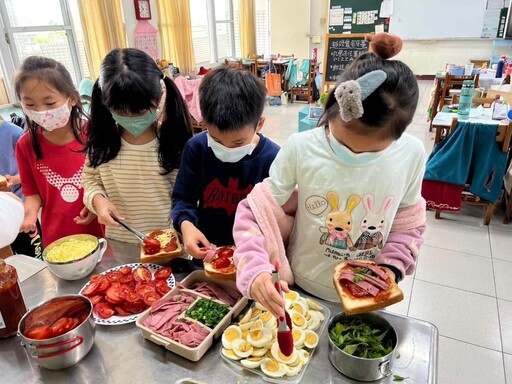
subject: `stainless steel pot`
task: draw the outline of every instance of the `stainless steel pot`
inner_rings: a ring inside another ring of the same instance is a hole
[[[22,339],[21,343],[26,349],[30,356],[41,366],[53,370],[67,368],[79,362],[82,358],[86,356],[94,344],[95,326],[93,315],[93,306],[89,299],[80,295],[65,295],[48,300],[40,304],[25,314],[18,325],[18,336]],[[86,319],[75,328],[66,333],[56,337],[41,340],[37,340],[29,338],[24,335],[26,320],[33,311],[50,303],[58,301],[64,301],[71,298],[83,300],[87,304],[88,315]]]
[[[334,367],[343,374],[353,379],[361,381],[374,381],[391,375],[391,370],[395,359],[398,342],[397,333],[388,321],[374,313],[367,313],[365,314],[354,315],[360,317],[366,324],[373,324],[383,330],[389,330],[387,337],[391,337],[394,346],[392,351],[387,355],[380,358],[362,358],[350,355],[343,351],[335,345],[329,335],[329,358]],[[345,321],[351,317],[342,312],[332,317],[328,325],[329,332],[337,323]]]

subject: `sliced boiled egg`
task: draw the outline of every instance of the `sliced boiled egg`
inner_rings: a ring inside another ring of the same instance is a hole
[[[311,310],[321,311],[321,306],[315,301],[311,299],[307,298],[306,297],[306,302]]]
[[[238,324],[240,328],[242,331],[250,329],[254,323],[254,321],[249,321],[245,323],[240,323]]]
[[[296,359],[293,361],[288,363],[287,366],[293,367],[302,366],[302,359],[299,349],[297,352]]]
[[[294,328],[292,331],[292,336],[294,341],[294,345],[296,348],[300,348],[303,346],[305,338],[305,334],[303,330],[299,328]]]
[[[263,321],[261,319],[257,319],[259,320],[254,321],[253,325],[251,326],[250,331],[251,331],[264,328],[265,327]]]
[[[293,302],[291,306],[290,305],[290,310],[293,310],[302,314],[302,315],[306,315],[306,314],[308,311],[308,306],[305,302],[298,300],[294,302]]]
[[[257,357],[263,357],[269,350],[269,348],[265,347],[261,348],[253,348],[252,356]]]
[[[296,300],[300,297],[298,293],[298,292],[290,290],[289,292],[284,293],[285,300],[288,299],[292,301],[292,302]]]
[[[244,367],[253,369],[259,367],[263,359],[262,357],[258,357],[252,356],[242,360],[240,362]]]
[[[247,330],[243,330],[242,333],[242,339],[247,340],[248,335],[250,331],[248,328]]]
[[[292,322],[294,327],[299,327],[297,328],[305,329],[306,328],[308,323],[306,318],[305,317],[305,316],[300,313],[299,312],[290,310],[289,313]]]
[[[241,339],[237,339],[232,342],[232,349],[234,353],[238,356],[242,358],[246,358],[250,356],[251,355],[253,351],[253,347],[248,341]]]
[[[316,347],[318,344],[319,338],[315,331],[310,330],[306,330],[305,332],[304,330],[305,335],[305,339],[304,344],[306,347],[311,349]]]
[[[261,328],[257,329],[251,330],[247,338],[247,341],[254,347],[261,348],[268,344],[272,339],[272,332],[270,329],[266,328]]]
[[[228,349],[232,349],[232,342],[235,340],[242,338],[242,333],[241,328],[235,325],[229,325],[225,330],[222,335],[222,344],[224,348]]]
[[[252,313],[252,308],[250,307],[249,309],[243,316],[240,320],[239,323],[242,324],[247,322],[251,319]]]
[[[310,354],[307,350],[303,349],[302,349],[297,352],[300,354],[301,358],[302,364],[306,364],[309,359]]]
[[[250,320],[253,321],[258,320],[262,312],[261,310],[254,307],[252,311],[251,317]]]
[[[317,317],[313,315],[314,316],[310,316],[310,319],[308,319],[307,329],[315,331],[319,328],[320,324],[320,319]]]
[[[236,355],[232,349],[230,349],[222,348],[221,351],[222,354],[229,359],[234,360],[240,360],[240,357]]]
[[[324,315],[321,311],[311,310],[310,313],[311,315],[316,317],[321,321],[325,320],[325,316]]]
[[[263,306],[263,305],[256,301],[255,304],[255,308],[261,311],[267,311],[266,307]]]
[[[276,319],[272,314],[271,312],[267,311],[262,313],[259,320],[261,320],[263,323],[265,327],[272,329],[277,327],[277,324]]]
[[[285,375],[290,377],[295,376],[299,374],[302,368],[302,364],[298,364],[298,365],[293,367],[289,365],[286,366],[286,371]],[[299,360],[300,362],[300,357]]]
[[[272,346],[271,348],[271,352],[274,359],[281,363],[287,364],[296,360],[298,356],[298,352],[295,348],[290,356],[286,356],[280,351],[279,346],[277,342],[275,342]]]
[[[285,375],[286,374],[286,370],[285,366],[274,359],[270,358],[264,358],[261,363],[260,368],[265,374],[271,377],[281,377]]]

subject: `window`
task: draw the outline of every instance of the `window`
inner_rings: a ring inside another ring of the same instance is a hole
[[[77,86],[83,77],[89,76],[86,60],[83,35],[78,11],[77,0],[2,0],[0,4],[0,16],[5,32],[5,41],[0,43],[0,49],[2,56],[2,68],[4,76],[2,80],[7,83],[7,88],[12,92],[12,85],[10,81],[14,76],[14,72],[24,59],[31,55],[38,55],[52,58],[62,63],[70,73]],[[10,99],[14,102],[14,95],[10,94]]]
[[[190,0],[191,15],[192,35],[196,65],[204,65],[217,62],[225,58],[241,56],[240,45],[240,33],[239,0]],[[256,34],[258,54],[269,54],[269,30],[269,22],[268,18],[269,12],[268,0],[255,0],[256,10]]]

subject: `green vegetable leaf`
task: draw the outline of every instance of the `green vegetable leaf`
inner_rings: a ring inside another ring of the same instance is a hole
[[[348,345],[343,348],[343,351],[351,355],[355,354],[354,353],[357,349],[359,345],[360,344],[355,344],[351,345]]]
[[[393,381],[397,382],[401,382],[404,381],[410,377],[404,377],[397,375],[393,375]]]
[[[362,276],[358,275],[357,275],[353,278],[353,282],[355,282],[355,283],[363,281],[365,279]]]

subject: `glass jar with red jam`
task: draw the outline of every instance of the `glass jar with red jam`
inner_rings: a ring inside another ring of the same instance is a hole
[[[15,335],[17,331],[19,321],[26,312],[26,306],[19,286],[17,272],[13,266],[6,264],[4,260],[0,259],[0,338],[3,338]]]

